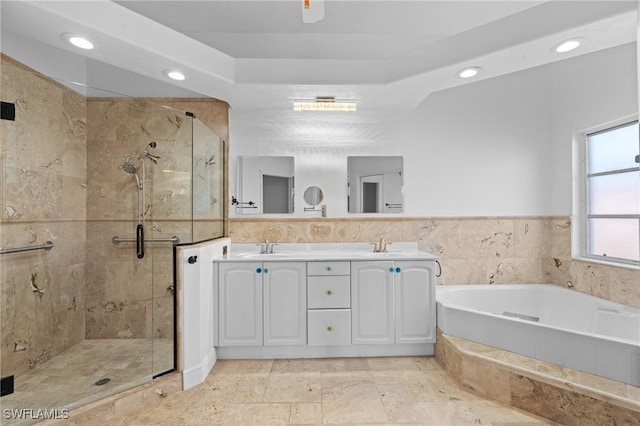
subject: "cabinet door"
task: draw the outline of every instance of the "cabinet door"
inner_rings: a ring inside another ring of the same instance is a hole
[[[219,340],[220,346],[262,345],[262,266],[260,262],[219,263]]]
[[[307,345],[307,307],[306,262],[265,262],[263,270],[264,324],[264,345]]]
[[[434,261],[396,261],[394,266],[395,312],[395,329],[396,343],[435,343],[435,292]]]
[[[373,262],[351,262],[351,271],[352,315],[352,344],[394,344],[394,336],[393,274],[393,261],[375,261]]]

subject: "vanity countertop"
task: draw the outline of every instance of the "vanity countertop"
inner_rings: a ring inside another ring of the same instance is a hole
[[[436,260],[436,256],[418,249],[417,243],[409,242],[388,242],[387,252],[373,252],[373,243],[273,243],[274,253],[264,254],[260,253],[263,243],[232,243],[227,254],[214,260],[218,261],[233,262],[262,261],[362,261],[385,260]]]

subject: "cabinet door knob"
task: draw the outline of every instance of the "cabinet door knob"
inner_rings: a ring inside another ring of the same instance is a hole
[[[330,296],[331,294],[332,296],[332,291],[331,290],[327,290],[326,294]]]
[[[187,261],[188,261],[189,264],[193,264],[197,262],[197,256],[189,256]]]
[[[262,269],[261,268],[257,268],[256,271],[257,274],[262,273]]]
[[[396,267],[395,270],[396,273],[400,273],[402,271],[400,267]]]
[[[389,270],[389,272],[393,273],[394,272],[394,268],[392,267],[390,267]]]
[[[263,271],[265,274],[269,272],[268,268],[264,268]]]
[[[328,326],[327,329],[328,332],[332,332],[333,331],[333,327],[332,326]]]

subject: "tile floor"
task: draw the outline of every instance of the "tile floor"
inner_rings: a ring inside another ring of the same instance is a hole
[[[552,424],[545,420],[478,397],[460,388],[437,363],[433,357],[393,357],[387,358],[308,359],[300,360],[219,360],[204,383],[187,391],[171,395],[114,422],[121,425],[174,424],[199,424],[203,425],[224,424],[247,425],[288,424],[390,424],[455,425],[534,425]]]
[[[168,360],[173,360],[173,342],[167,339],[157,339],[152,343],[150,339],[91,339],[83,341],[32,369],[15,379],[15,393],[2,397],[0,404],[3,409],[52,409],[73,408],[81,406],[151,380],[154,363],[157,359],[166,366]],[[0,421],[3,425],[30,423],[7,419],[3,415]],[[107,377],[111,380],[102,386],[95,385],[97,381]]]

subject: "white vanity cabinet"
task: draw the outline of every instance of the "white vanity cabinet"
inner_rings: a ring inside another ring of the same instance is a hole
[[[435,297],[435,257],[418,250],[417,243],[394,243],[395,252],[375,253],[367,243],[336,243],[336,252],[331,243],[304,244],[282,243],[277,253],[256,253],[254,244],[238,245],[214,264],[214,295],[213,299],[215,330],[213,341],[218,359],[249,358],[283,358],[432,355],[434,351],[436,310]]]
[[[374,344],[435,343],[435,288],[434,261],[408,261],[364,261],[351,263],[352,331],[352,344]]]
[[[307,345],[306,281],[306,262],[221,262],[219,268],[219,346],[280,345]]]
[[[311,262],[307,263],[308,325],[308,345],[313,346],[334,346],[351,344],[350,262],[334,261],[332,262]]]

